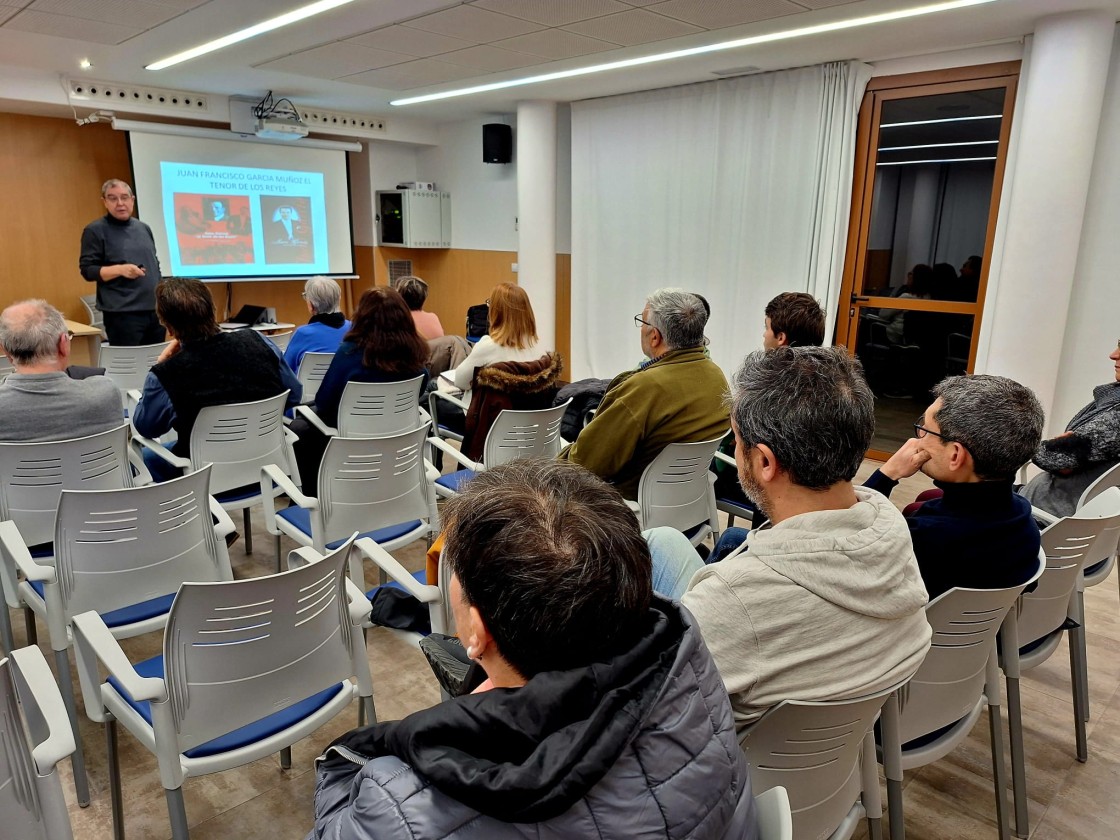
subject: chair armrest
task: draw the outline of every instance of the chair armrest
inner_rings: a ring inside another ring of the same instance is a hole
[[[1039,508],[1032,506],[1032,517],[1038,522],[1048,526],[1053,524],[1058,521],[1059,517]]]
[[[479,472],[484,470],[485,466],[468,458],[459,451],[440,438],[435,436],[427,438],[428,443],[451,457],[460,464],[469,469]]]
[[[298,405],[295,410],[296,414],[302,417],[321,432],[324,435],[330,437],[336,437],[339,433],[337,428],[326,425],[318,415],[309,407],[305,405]]]
[[[261,468],[261,475],[260,484],[266,530],[271,534],[276,535],[281,534],[275,522],[275,509],[271,501],[274,497],[273,484],[277,486],[296,504],[302,508],[309,509],[318,509],[318,499],[306,496],[298,489],[292,479],[281,470],[277,465],[269,464]]]
[[[236,530],[236,526],[226,510],[221,505],[214,496],[209,496],[209,505],[211,514],[217,520],[214,525],[215,534],[218,539],[224,540],[226,536],[232,533]]]
[[[71,624],[77,668],[87,714],[97,722],[105,722],[109,717],[100,694],[102,671],[99,665],[103,665],[108,674],[116,678],[134,700],[162,701],[166,699],[166,687],[163,679],[141,677],[136,671],[116,640],[96,612],[90,611],[72,617]]]
[[[0,564],[0,573],[2,577],[6,595],[10,586],[14,597],[18,583],[17,571],[22,573],[28,580],[54,582],[56,569],[52,566],[39,564],[32,557],[14,521],[8,520],[0,523],[0,550],[4,558]],[[11,604],[12,608],[18,608],[18,598],[16,603]]]
[[[192,466],[189,459],[180,457],[175,455],[161,443],[154,439],[142,436],[135,428],[130,419],[130,427],[133,443],[137,443],[149,449],[155,454],[171,465],[189,472]]]
[[[135,410],[142,398],[142,392],[138,389],[130,389],[125,392],[125,407],[130,418],[134,415]]]
[[[716,451],[714,454],[714,460],[717,460],[736,468],[738,467],[734,458],[720,451]]]
[[[45,727],[46,736],[32,748],[32,755],[39,775],[48,775],[57,763],[74,752],[75,746],[73,731],[68,722],[68,715],[58,685],[39,647],[28,647],[9,652],[19,680],[29,691],[21,693],[25,703],[35,707],[35,719]],[[35,733],[37,741],[40,733]]]
[[[370,600],[354,582],[348,576],[344,579],[349,605],[349,614],[352,626],[359,627],[368,622],[372,609]]]
[[[425,472],[426,478],[429,482],[433,482],[441,476],[441,472],[429,461],[426,458],[424,462],[425,468]]]
[[[321,560],[323,556],[312,547],[300,547],[289,552],[288,559],[288,569],[291,570],[301,568]]]
[[[469,406],[462,400],[450,394],[436,390],[429,393],[429,409],[432,416],[436,417],[436,411],[434,407],[434,400],[443,400],[461,409],[465,412]]]
[[[361,553],[387,574],[389,578],[397,583],[411,595],[423,603],[429,604],[440,600],[442,596],[438,587],[419,583],[396,559],[370,538],[366,537],[356,541],[354,545]]]

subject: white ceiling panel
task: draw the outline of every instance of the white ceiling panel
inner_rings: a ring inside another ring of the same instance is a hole
[[[449,36],[472,40],[476,43],[486,43],[495,40],[517,36],[542,29],[541,25],[471,6],[459,6],[407,21],[406,26]]]
[[[639,7],[648,6],[658,2],[662,2],[662,0],[621,0],[630,6]]]
[[[608,50],[616,49],[618,45],[597,39],[558,29],[550,29],[496,42],[492,45],[519,52],[526,53],[550,60],[559,60]]]
[[[700,27],[643,10],[634,9],[629,11],[590,20],[565,26],[565,30],[627,46],[642,44],[705,31]]]
[[[5,7],[9,7],[17,9],[27,6],[33,0],[0,0],[0,8]]]
[[[668,0],[647,7],[649,11],[658,13],[708,29],[716,29],[771,19],[805,11],[805,7],[789,0]]]
[[[35,0],[28,8],[36,11],[79,18],[90,21],[123,25],[144,30],[149,29],[178,15],[179,11],[172,7],[142,0]]]
[[[366,85],[393,91],[399,91],[466,78],[479,75],[477,69],[430,59],[421,59],[376,70],[372,70],[342,78],[343,82]]]
[[[795,0],[801,5],[806,6],[812,9],[818,9],[846,5],[857,2],[859,0]]]
[[[142,32],[140,28],[40,12],[26,9],[3,24],[6,29],[103,44],[118,44]]]
[[[472,5],[492,11],[553,27],[627,10],[629,6],[618,0],[564,0],[560,3],[555,0],[475,0]]]
[[[481,45],[453,52],[443,54],[438,58],[442,61],[474,68],[482,71],[495,72],[523,67],[539,63],[540,59],[535,56],[511,51],[488,45]]]
[[[346,43],[336,42],[256,65],[260,69],[276,70],[319,78],[333,79],[412,60],[412,56],[381,50],[369,49]]]
[[[0,24],[12,17],[20,10],[14,7],[0,5]]]
[[[474,42],[400,25],[393,25],[347,39],[348,43],[403,53],[416,57],[428,57],[472,46]]]

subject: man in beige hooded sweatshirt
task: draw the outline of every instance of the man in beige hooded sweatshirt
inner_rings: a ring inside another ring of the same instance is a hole
[[[742,729],[783,699],[823,700],[852,698],[886,688],[911,676],[921,666],[932,636],[923,609],[927,599],[906,524],[900,512],[880,493],[851,485],[874,430],[873,397],[858,363],[841,348],[786,347],[748,355],[732,380],[731,418],[736,440],[736,460],[743,489],[770,519],[769,524],[751,532],[744,544],[726,558],[697,572],[682,600],[695,617],[729,692],[737,728]]]

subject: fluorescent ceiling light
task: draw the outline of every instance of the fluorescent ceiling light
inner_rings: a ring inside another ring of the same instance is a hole
[[[978,120],[1001,119],[1003,114],[996,114],[994,115],[968,116],[964,117],[943,118],[924,120],[890,123],[881,123],[879,128],[888,128],[910,126],[936,124]]]
[[[996,0],[951,0],[949,1],[862,17],[788,30],[635,58],[458,89],[444,92],[392,100],[390,105],[401,106],[458,97],[513,87],[569,78],[709,53],[717,52],[765,43],[786,40],[828,32],[866,26],[990,3]]]
[[[998,144],[999,140],[990,140],[986,141],[964,141],[953,143],[938,143],[902,146],[886,147],[877,148],[877,152],[910,150],[915,149],[980,145]]]
[[[198,57],[259,35],[291,24],[353,2],[353,0],[321,0],[262,22],[147,65],[146,70],[160,70]]]
[[[994,155],[991,157],[978,157],[960,158],[942,159],[916,160],[892,162],[878,162],[876,166],[890,166],[909,165],[933,163],[966,162],[964,161],[993,161],[997,159]]]

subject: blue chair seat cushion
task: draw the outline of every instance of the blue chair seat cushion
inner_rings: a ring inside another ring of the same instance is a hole
[[[412,577],[418,582],[423,585],[427,584],[426,570],[422,569],[412,573]],[[397,581],[390,581],[383,585],[383,586],[389,588],[404,589]],[[372,599],[381,587],[380,585],[370,590],[366,593],[368,598]]]
[[[235,503],[260,496],[260,483],[247,485],[215,494],[214,498],[221,504],[226,504]]]
[[[476,472],[468,469],[463,469],[439,477],[435,483],[456,493],[460,492],[464,485],[475,477]]]
[[[342,690],[348,690],[348,685],[339,683],[315,694],[280,711],[184,752],[188,758],[199,758],[235,750],[263,740],[296,724],[321,709]],[[135,701],[114,677],[110,677],[108,683],[150,726],[152,721],[150,703],[146,701]],[[159,655],[133,666],[141,677],[164,678],[163,656]]]
[[[111,628],[135,623],[169,613],[176,594],[171,593],[111,611],[99,614],[107,627]],[[45,600],[43,581],[33,581],[30,586],[39,596]]]
[[[420,519],[393,525],[359,534],[359,538],[369,537],[379,544],[391,541],[404,536],[423,525]],[[310,538],[312,530],[309,510],[294,505],[277,512],[277,516],[290,524]],[[343,544],[346,538],[327,543],[326,548],[332,550]]]

